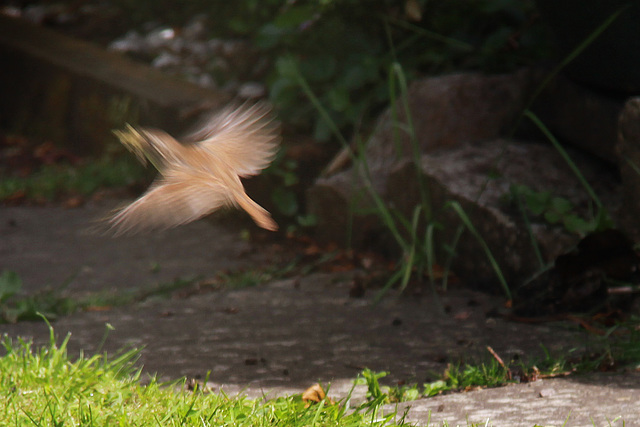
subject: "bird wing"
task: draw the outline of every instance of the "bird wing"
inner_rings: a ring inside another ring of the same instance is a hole
[[[177,141],[170,135],[163,131],[155,129],[138,129],[128,124],[124,130],[119,130],[114,132],[124,146],[136,155],[143,165],[148,160],[155,166],[158,171],[162,171],[168,164],[179,164],[184,157],[185,147]]]
[[[153,159],[157,159],[157,163],[156,168],[160,171],[166,165],[177,165],[184,164],[185,158],[185,152],[187,151],[183,145],[166,132],[156,129],[145,129],[140,131],[143,138],[147,141],[145,153],[148,158]]]
[[[129,205],[117,212],[108,222],[117,235],[128,234],[155,229],[165,229],[188,223],[203,217],[221,207],[235,204],[229,189],[219,181],[206,174],[184,168],[178,168],[168,171],[163,177],[156,180],[144,195]]]
[[[272,120],[270,108],[263,103],[258,103],[250,106],[244,105],[237,108],[229,107],[216,114],[196,131],[187,138],[193,143],[192,147],[206,156],[211,157],[232,170],[239,176],[244,177],[255,175],[268,166],[275,156],[280,140],[278,124]]]

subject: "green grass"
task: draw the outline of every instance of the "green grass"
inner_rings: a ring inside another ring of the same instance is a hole
[[[92,426],[116,425],[121,426],[153,425],[164,426],[215,426],[224,425],[247,426],[402,426],[407,413],[399,414],[394,403],[419,399],[457,391],[466,391],[481,387],[495,387],[515,382],[525,375],[563,376],[568,373],[598,370],[603,359],[583,356],[582,361],[573,361],[565,357],[554,358],[547,352],[544,358],[534,363],[513,362],[505,364],[496,357],[484,363],[449,365],[438,380],[429,383],[390,387],[379,383],[388,374],[365,369],[354,383],[367,386],[366,401],[352,405],[351,393],[338,403],[326,398],[316,403],[304,401],[301,394],[255,400],[239,395],[230,396],[197,384],[194,391],[187,387],[184,379],[169,383],[159,383],[155,377],[142,378],[141,371],[136,365],[140,350],[130,349],[110,354],[85,355],[81,352],[73,361],[67,353],[68,335],[58,346],[53,329],[49,324],[49,344],[35,350],[32,343],[21,339],[15,341],[4,334],[0,351],[0,395],[4,399],[0,411],[0,426],[58,426],[69,425]],[[640,346],[637,335],[625,338],[621,347],[611,346],[603,357],[617,357],[638,360]],[[612,328],[603,340],[610,341],[619,328]],[[470,424],[468,426],[492,425],[488,423]]]
[[[22,340],[14,341],[7,337],[3,338],[4,354],[0,359],[0,394],[3,398],[3,404],[0,408],[0,424],[7,426],[61,426],[65,425],[96,426],[114,425],[123,426],[219,426],[223,425],[246,426],[387,426],[406,425],[395,412],[385,413],[379,403],[366,402],[356,407],[350,407],[344,402],[333,403],[327,399],[315,404],[307,404],[299,394],[265,400],[254,400],[241,396],[228,396],[223,393],[213,393],[205,389],[186,391],[184,380],[166,384],[159,383],[152,377],[145,386],[141,384],[141,372],[134,365],[138,356],[138,350],[124,351],[114,356],[96,355],[88,357],[82,353],[74,362],[69,357],[67,351],[68,336],[60,345],[56,344],[53,329],[50,327],[50,343],[39,349],[33,349],[32,344]]]
[[[31,200],[41,200],[52,201],[64,195],[74,195],[87,196],[102,188],[125,187],[141,181],[146,177],[145,169],[127,156],[105,156],[98,159],[92,159],[76,165],[65,163],[45,165],[25,177],[9,175],[5,176],[0,175],[0,202],[17,196]]]
[[[367,386],[367,398],[371,401],[379,401],[383,403],[393,403],[409,401],[455,392],[467,391],[479,388],[494,388],[516,383],[529,382],[542,378],[551,378],[613,370],[618,370],[624,367],[635,369],[640,365],[640,334],[638,330],[639,319],[633,319],[609,328],[603,336],[588,334],[588,344],[582,349],[569,349],[559,355],[552,354],[543,346],[544,357],[536,359],[502,360],[492,349],[487,348],[493,358],[479,362],[452,363],[440,374],[433,374],[435,380],[421,384],[407,384],[400,386],[381,385],[380,380],[388,375],[388,372],[374,372],[366,368],[356,381]]]
[[[328,398],[316,403],[304,401],[301,394],[255,400],[239,395],[232,396],[197,385],[194,390],[188,388],[184,379],[169,383],[159,383],[154,376],[143,380],[140,369],[135,366],[140,352],[135,349],[124,350],[112,355],[100,354],[89,356],[82,353],[73,361],[67,353],[68,335],[58,346],[53,329],[49,324],[49,344],[34,350],[32,343],[21,339],[15,341],[4,334],[0,354],[0,394],[3,398],[3,404],[0,408],[0,424],[4,426],[62,426],[66,425],[93,426],[115,425],[120,426],[219,426],[223,425],[244,426],[404,426],[407,411],[400,415],[391,403],[432,396],[456,389],[503,384],[506,368],[495,361],[490,364],[450,366],[441,380],[424,385],[421,392],[417,386],[389,387],[380,385],[379,380],[388,373],[364,370],[356,383],[367,385],[367,401],[351,407],[351,393],[337,403]],[[480,424],[467,424],[468,427],[493,425],[488,422]],[[549,369],[559,369],[558,361],[553,361]],[[450,426],[445,420],[440,426]],[[428,419],[425,424],[433,426]]]
[[[18,274],[9,270],[4,270],[0,275],[0,323],[14,323],[20,321],[29,321],[40,320],[44,314],[48,319],[53,320],[60,316],[67,315],[94,307],[111,307],[125,305],[155,297],[163,297],[170,296],[173,292],[197,285],[197,278],[179,278],[173,281],[150,286],[130,288],[125,291],[116,293],[110,292],[95,292],[80,296],[69,296],[64,293],[65,289],[72,280],[74,275],[57,287],[47,287],[39,291],[28,294],[22,292],[22,282]]]
[[[297,260],[283,266],[260,267],[220,272],[212,279],[204,279],[200,277],[181,277],[169,282],[131,287],[116,293],[105,291],[90,292],[79,296],[68,295],[64,292],[76,275],[71,276],[60,285],[53,287],[46,287],[41,290],[30,293],[24,293],[21,277],[12,270],[0,271],[0,323],[14,323],[20,321],[37,321],[42,319],[42,315],[51,320],[80,311],[95,308],[108,308],[127,305],[153,298],[166,298],[176,295],[186,297],[193,293],[210,292],[220,289],[237,289],[255,286],[293,274],[307,274],[322,263],[331,259],[336,255],[330,253],[311,265],[300,266]],[[157,271],[162,267],[157,264],[151,264],[152,271]]]

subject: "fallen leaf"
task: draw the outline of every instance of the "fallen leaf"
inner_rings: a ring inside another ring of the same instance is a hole
[[[317,403],[321,401],[326,399],[327,403],[334,404],[333,400],[327,397],[321,385],[317,383],[305,390],[302,396],[302,400],[307,403],[307,407],[312,401]]]
[[[72,196],[68,198],[63,202],[64,207],[70,209],[77,208],[83,205],[85,201],[83,200],[85,199],[80,196]]]
[[[464,320],[468,319],[471,315],[471,312],[467,311],[463,311],[454,315],[454,319],[459,320]]]
[[[108,305],[103,305],[105,306],[87,306],[84,310],[88,312],[99,312],[108,311],[112,310],[112,306]]]

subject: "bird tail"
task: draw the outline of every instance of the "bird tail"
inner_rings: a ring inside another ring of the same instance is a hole
[[[272,218],[269,212],[254,201],[245,194],[244,197],[240,197],[236,198],[237,204],[249,214],[257,225],[270,231],[276,231],[278,227],[277,223]]]

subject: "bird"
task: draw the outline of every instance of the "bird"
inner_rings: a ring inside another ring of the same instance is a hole
[[[265,102],[251,104],[231,105],[212,115],[181,142],[162,130],[136,127],[127,124],[124,130],[113,131],[121,143],[146,166],[148,160],[160,173],[143,195],[133,202],[115,211],[107,220],[110,229],[117,235],[167,229],[182,225],[199,219],[223,207],[238,207],[245,210],[257,225],[267,230],[276,231],[279,227],[266,210],[247,195],[240,178],[257,175],[271,163],[276,155],[281,140],[279,125],[274,119],[270,108]]]

